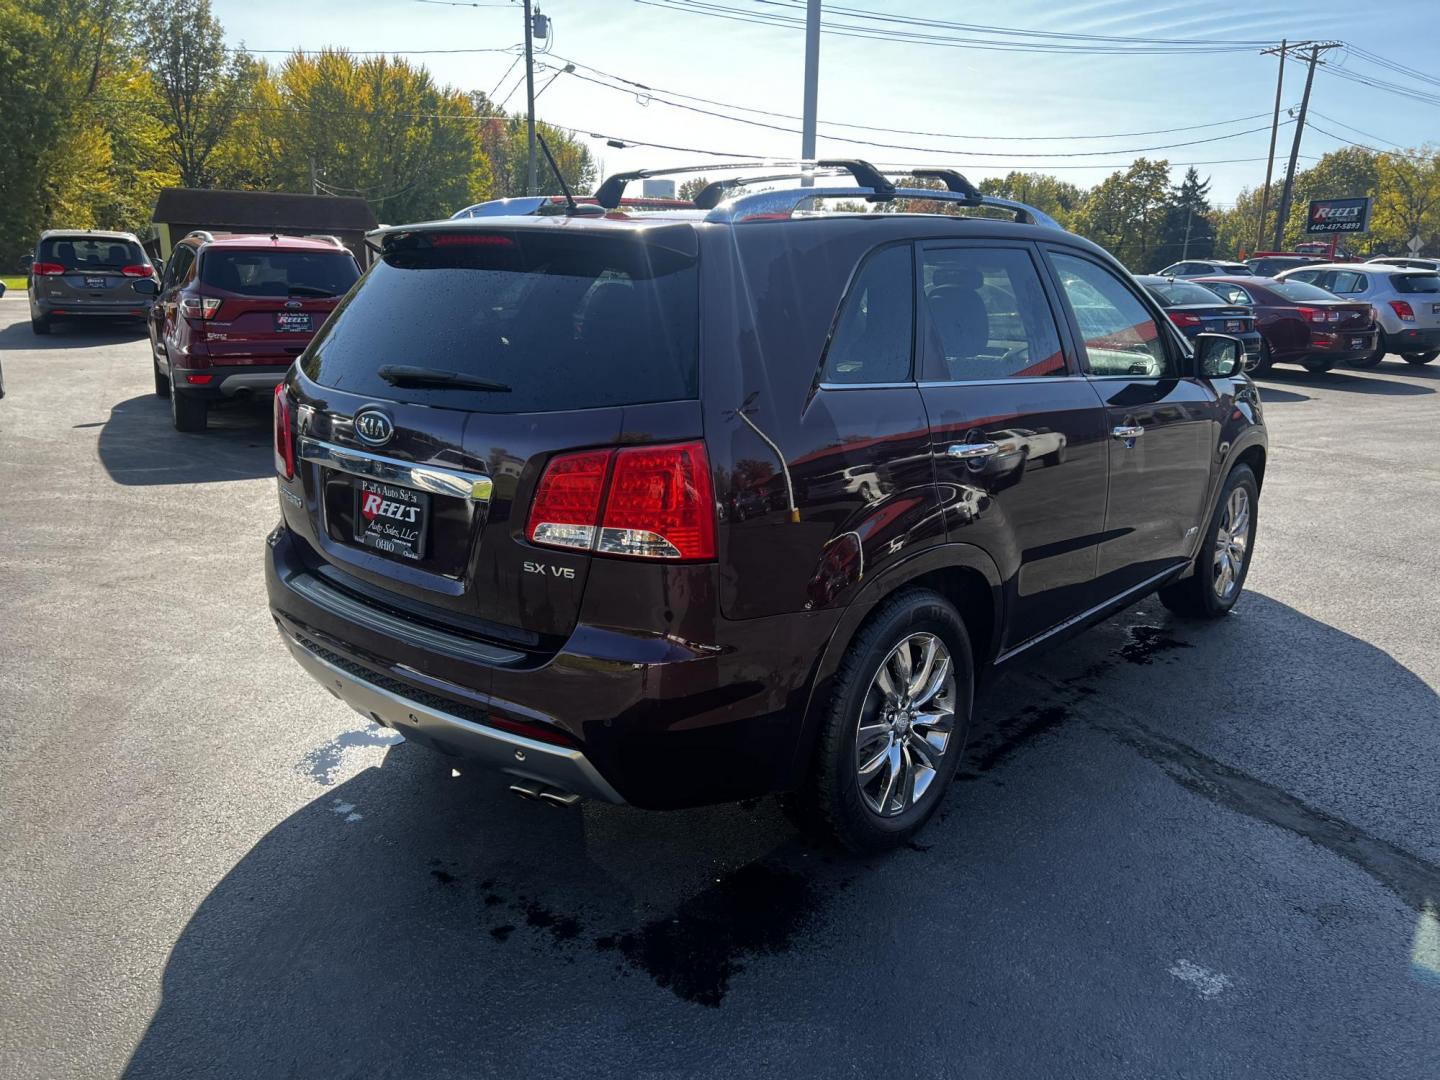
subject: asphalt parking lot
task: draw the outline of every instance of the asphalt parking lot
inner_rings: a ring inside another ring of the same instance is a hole
[[[1220,625],[1177,622],[1151,600],[1001,679],[984,694],[963,774],[920,842],[894,856],[861,862],[806,845],[768,801],[667,815],[596,805],[566,811],[516,800],[495,777],[460,775],[335,702],[288,658],[265,608],[260,548],[276,517],[267,401],[218,413],[207,435],[178,435],[152,392],[144,332],[62,327],[46,339],[31,336],[22,298],[0,300],[0,640],[0,1075],[13,1078],[180,1077],[756,1076],[1432,1078],[1440,1073],[1440,572],[1440,364],[1315,375],[1284,368],[1262,383],[1273,443],[1248,594]]]

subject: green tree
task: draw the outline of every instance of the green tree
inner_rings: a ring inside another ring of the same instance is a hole
[[[1134,272],[1149,272],[1156,268],[1152,265],[1169,196],[1169,170],[1167,162],[1138,158],[1126,171],[1113,173],[1088,193],[1075,217],[1074,230],[1106,248]]]
[[[225,47],[222,26],[212,15],[209,0],[149,0],[139,18],[139,39],[156,89],[154,111],[167,126],[168,152],[183,186],[202,187],[212,184],[211,156],[232,127],[238,113],[245,108],[260,71],[255,61],[242,49],[232,52]]]
[[[482,129],[482,145],[491,162],[495,181],[495,197],[521,196],[526,193],[528,158],[527,128],[523,116],[499,113],[488,100],[481,100],[480,109],[487,117]],[[590,193],[596,181],[595,166],[587,147],[565,131],[540,121],[536,129],[546,140],[561,172],[573,193]],[[560,188],[537,145],[537,194],[561,195]]]
[[[1208,179],[1202,181],[1196,169],[1190,166],[1180,184],[1172,188],[1163,216],[1158,245],[1149,260],[1158,266],[1184,258],[1208,258],[1215,253],[1215,227],[1211,217],[1211,207],[1208,199],[1210,183]]]
[[[1406,245],[1412,237],[1419,236],[1424,251],[1440,250],[1440,153],[1427,149],[1379,155],[1378,162],[1379,194],[1372,219],[1372,235],[1377,245],[1398,252],[1406,250]]]
[[[1327,239],[1322,236],[1310,236],[1305,233],[1309,203],[1313,199],[1373,196],[1377,194],[1380,184],[1378,155],[1362,146],[1349,146],[1324,154],[1312,167],[1297,172],[1290,211],[1287,220],[1282,248],[1289,250],[1297,243],[1308,240]],[[1278,180],[1273,187],[1270,222],[1267,226],[1266,246],[1272,242],[1273,215],[1277,210],[1282,185]]]
[[[1047,213],[1065,227],[1070,228],[1083,201],[1084,193],[1075,185],[1045,173],[1013,171],[1002,178],[986,178],[978,186],[982,193],[1023,202]]]

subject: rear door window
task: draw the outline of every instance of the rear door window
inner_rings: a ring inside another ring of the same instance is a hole
[[[67,270],[119,270],[125,267],[143,264],[147,261],[139,244],[126,240],[78,236],[58,236],[46,238],[40,245],[38,261],[62,264]]]
[[[240,250],[212,247],[201,256],[201,284],[218,290],[249,297],[334,296],[344,294],[360,276],[354,258],[343,252]]]
[[[922,273],[927,329],[923,378],[929,381],[965,381],[1065,375],[1066,365],[1051,307],[1029,251],[1018,248],[965,247],[924,249]]]
[[[914,273],[911,247],[907,244],[885,248],[866,257],[843,302],[827,349],[820,382],[830,384],[872,384],[910,381],[912,368],[914,304]]]
[[[1366,287],[1366,279],[1364,275],[1351,271],[1338,271],[1333,273],[1328,286],[1333,292],[1340,294],[1353,294],[1363,292]]]
[[[697,398],[698,392],[698,271],[693,232],[687,228],[681,233],[610,235],[569,230],[417,232],[392,239],[359,286],[340,304],[301,361],[305,374],[319,384],[351,393],[442,407],[501,413],[579,409]],[[433,369],[496,384],[496,389],[455,386],[394,385],[379,374],[388,364]]]

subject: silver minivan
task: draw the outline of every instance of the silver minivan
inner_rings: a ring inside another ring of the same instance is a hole
[[[1319,286],[1347,300],[1363,300],[1372,304],[1381,333],[1379,351],[1370,358],[1377,364],[1386,354],[1398,354],[1408,363],[1419,365],[1430,363],[1440,356],[1440,273],[1387,263],[1369,262],[1307,266],[1277,275],[1278,280],[1303,282]]]
[[[147,318],[151,298],[132,289],[138,280],[158,280],[158,274],[134,233],[90,230],[50,230],[41,234],[34,254],[21,258],[20,268],[26,272],[32,330],[37,334],[47,334],[56,319],[107,317],[136,319],[143,324]]]

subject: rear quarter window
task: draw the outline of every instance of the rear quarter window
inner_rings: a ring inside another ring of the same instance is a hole
[[[649,241],[641,234],[616,236],[557,229],[554,234],[524,229],[512,231],[417,232],[393,241],[314,339],[302,362],[302,371],[316,383],[351,393],[436,406],[500,413],[570,410],[697,398],[699,281],[693,234],[686,229],[682,242]],[[475,376],[509,388],[505,391],[390,385],[377,370],[395,363]]]

